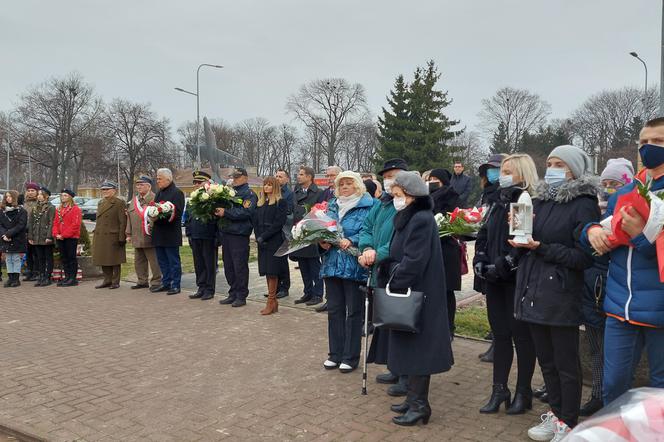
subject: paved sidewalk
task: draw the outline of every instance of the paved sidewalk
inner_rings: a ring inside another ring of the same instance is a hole
[[[130,290],[125,283],[120,290],[94,290],[91,281],[74,288],[31,288],[0,289],[0,340],[3,356],[0,360],[0,423],[56,441],[84,440],[88,441],[339,440],[399,440],[510,441],[526,440],[525,429],[538,420],[544,406],[537,402],[535,410],[524,416],[480,415],[477,411],[490,393],[491,365],[478,362],[477,355],[487,347],[485,343],[461,339],[454,340],[456,364],[451,372],[433,377],[431,394],[434,415],[428,425],[404,429],[391,424],[389,406],[396,401],[384,394],[384,387],[369,381],[369,396],[361,396],[361,371],[345,374],[324,371],[321,364],[327,355],[326,315],[283,306],[278,314],[267,317],[258,315],[263,302],[249,302],[247,307],[236,309],[213,302],[189,300],[185,293],[175,296]],[[383,370],[370,365],[370,379]]]

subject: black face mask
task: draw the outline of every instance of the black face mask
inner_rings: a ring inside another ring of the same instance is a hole
[[[428,182],[429,193],[431,193],[440,188],[441,188],[441,184],[437,182],[430,182],[429,184]]]

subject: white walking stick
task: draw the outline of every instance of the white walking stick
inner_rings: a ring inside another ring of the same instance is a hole
[[[367,284],[365,292],[365,299],[364,306],[365,304],[364,327],[364,346],[363,364],[362,387],[362,395],[367,395],[367,368],[368,346],[368,340],[369,332],[368,334],[369,311],[369,298],[371,287],[371,279],[372,273],[370,268],[368,273],[368,277]]]

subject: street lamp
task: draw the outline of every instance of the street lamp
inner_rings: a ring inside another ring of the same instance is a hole
[[[220,69],[224,66],[203,63],[198,66],[196,73],[196,93],[191,92],[181,88],[173,88],[176,90],[196,97],[197,105],[196,133],[197,162],[196,167],[200,168],[201,163],[200,148],[199,136],[200,120],[200,98],[199,77],[200,69],[205,66]]]
[[[645,76],[644,95],[642,100],[643,104],[644,118],[644,123],[647,118],[646,111],[647,90],[648,88],[648,71],[647,66],[644,60],[640,58],[637,52],[632,51],[629,54],[638,60],[643,64],[645,71]]]

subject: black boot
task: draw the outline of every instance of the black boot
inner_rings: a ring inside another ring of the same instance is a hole
[[[45,279],[43,275],[41,274],[39,274],[37,281],[34,285],[36,287],[40,287],[44,285],[44,279]]]
[[[530,387],[526,388],[517,387],[515,393],[512,403],[507,410],[507,414],[510,415],[524,414],[528,410],[532,410],[532,403],[533,395],[532,391]]]
[[[431,414],[431,409],[428,403],[425,400],[417,399],[412,401],[406,412],[401,416],[393,417],[392,422],[401,426],[414,426],[421,420],[424,425],[428,424]]]
[[[480,413],[495,413],[499,410],[501,403],[505,403],[506,410],[510,405],[511,393],[505,384],[494,384],[491,397],[489,401],[485,406],[480,409]]]
[[[7,278],[7,279],[3,285],[3,287],[7,288],[12,287],[13,282],[13,278],[11,273],[8,273]]]
[[[408,376],[399,376],[398,382],[394,385],[390,386],[387,390],[387,394],[390,396],[397,397],[406,396],[408,392]]]
[[[480,359],[483,362],[493,363],[494,357],[495,341],[492,341],[492,342],[489,348],[486,353],[481,356]]]
[[[14,273],[16,274],[12,274],[13,278],[13,281],[11,287],[19,287],[21,284],[20,277],[20,273]]]
[[[401,414],[405,414],[408,410],[410,406],[410,405],[407,399],[405,401],[399,404],[395,404],[390,407],[391,411]]]
[[[590,416],[597,412],[603,407],[603,403],[601,399],[592,397],[589,401],[582,405],[579,415],[582,416]]]

